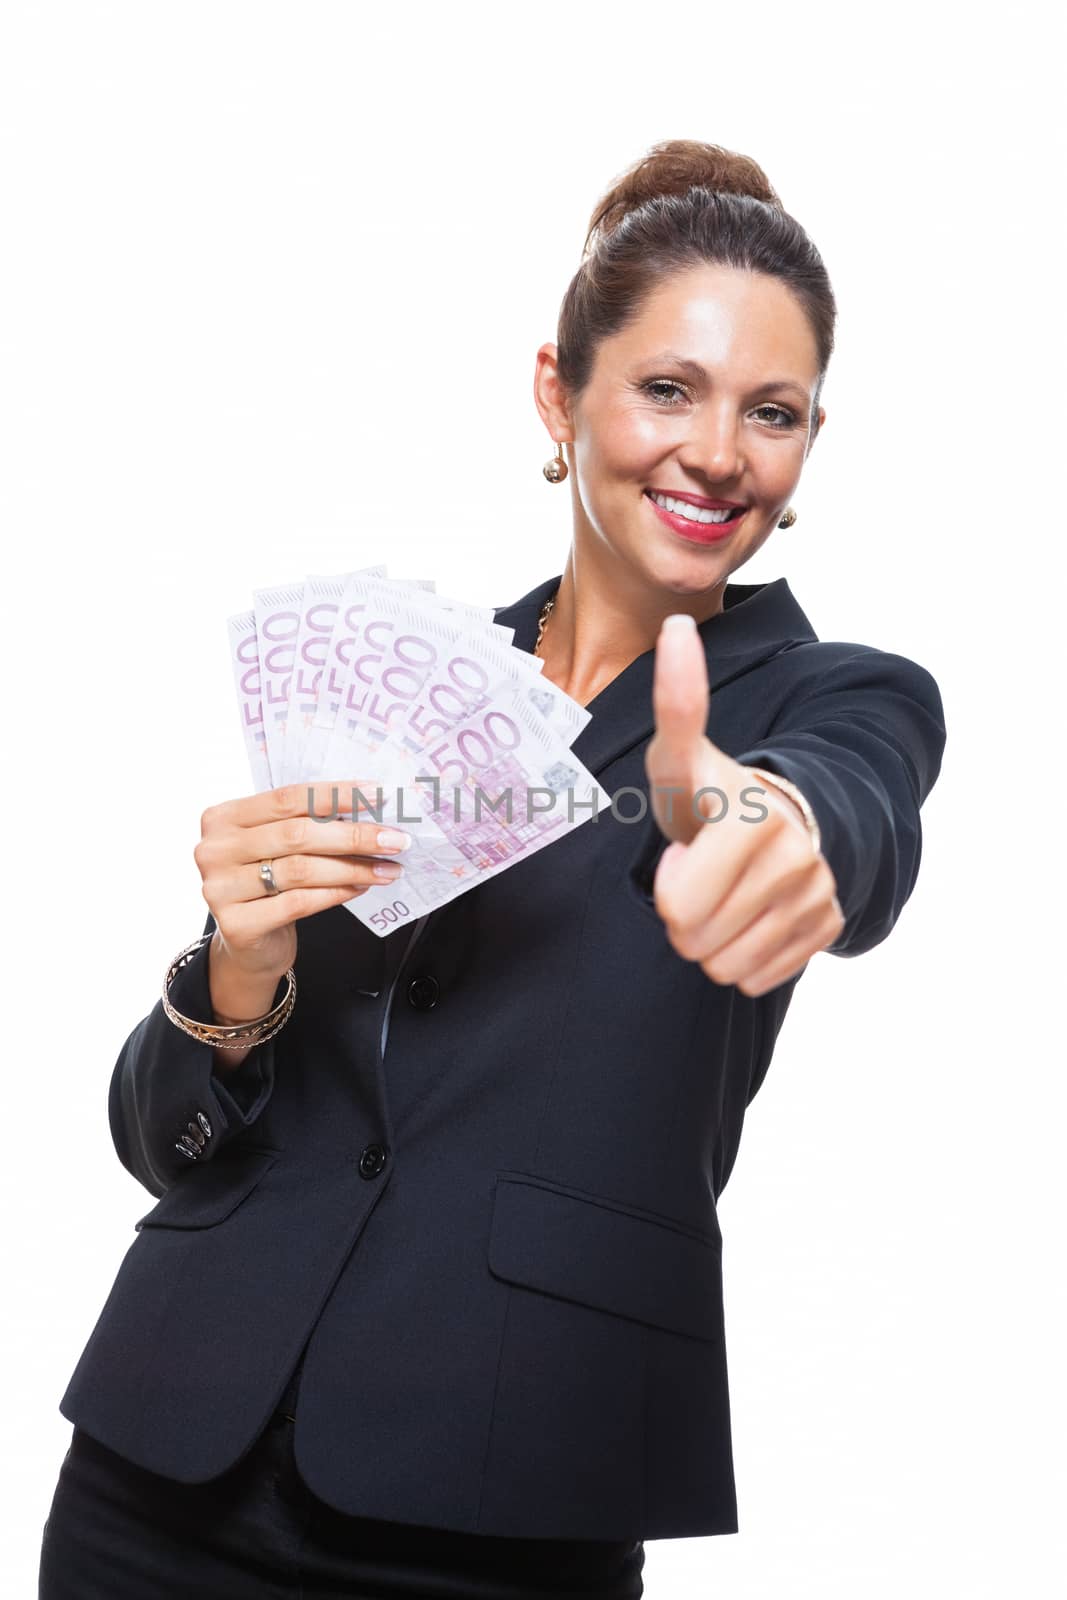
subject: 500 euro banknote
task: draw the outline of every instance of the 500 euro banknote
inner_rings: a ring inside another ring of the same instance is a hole
[[[346,757],[340,769],[374,773],[375,789],[359,791],[379,820],[405,829],[413,845],[399,857],[403,875],[392,883],[373,886],[343,904],[364,925],[382,937],[529,857],[610,808],[611,798],[522,691],[513,690],[484,706],[451,729],[422,761],[385,739],[371,748],[357,736],[335,748]],[[339,789],[336,815],[353,815],[348,794]]]
[[[483,627],[472,628],[467,619],[423,605],[420,598],[389,593],[380,584],[365,613],[362,648],[353,654],[336,713],[322,741],[308,746],[309,772],[320,777],[338,770],[346,742],[357,736],[370,751],[386,741],[418,758],[469,713],[517,690],[526,693],[543,719],[561,732],[568,747],[589,720],[590,713],[542,676],[542,659],[514,648],[497,633]]]
[[[492,622],[493,609],[468,605],[425,590],[418,591],[356,573],[347,584],[329,646],[313,718],[302,748],[302,760],[309,771],[320,772],[338,718],[346,713],[354,697],[361,697],[367,673],[379,658],[390,633],[403,624],[403,616],[452,618],[456,624],[491,632],[509,645],[515,631]]]
[[[514,630],[492,623],[493,610],[439,597],[429,583],[389,581],[380,567],[255,591],[257,610],[228,619],[232,664],[246,749],[256,789],[351,772],[372,773],[379,788],[375,817],[410,831],[414,845],[402,858],[403,876],[391,884],[375,885],[344,904],[366,927],[382,937],[554,842],[610,805],[610,798],[569,749],[591,714],[543,677],[541,659],[511,646]],[[258,646],[257,615],[267,631],[267,647]],[[342,789],[336,815],[352,815]]]

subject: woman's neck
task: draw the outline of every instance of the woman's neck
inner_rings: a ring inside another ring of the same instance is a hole
[[[572,548],[545,625],[538,654],[544,662],[543,675],[579,704],[585,706],[639,656],[654,648],[664,616],[690,609],[700,623],[721,610],[726,581],[720,586],[715,607],[708,609],[709,596],[701,593],[699,609],[687,604],[685,598],[650,591],[647,586],[608,583],[590,572],[588,579],[580,569]]]

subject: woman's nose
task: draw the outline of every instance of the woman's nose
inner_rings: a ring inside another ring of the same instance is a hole
[[[745,465],[741,458],[741,428],[733,409],[721,405],[714,408],[703,406],[693,415],[693,431],[689,436],[688,465],[717,485],[730,482],[736,483]]]
[[[694,427],[685,463],[692,471],[695,478],[703,477],[710,483],[718,485],[737,482],[743,473],[744,463],[741,456],[738,430],[734,419],[706,422]]]

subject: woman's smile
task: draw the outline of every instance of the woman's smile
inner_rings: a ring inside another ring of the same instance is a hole
[[[645,490],[643,495],[658,518],[671,530],[689,542],[701,544],[721,543],[740,527],[745,517],[747,508],[735,505],[726,509],[714,509],[697,506],[679,498]]]

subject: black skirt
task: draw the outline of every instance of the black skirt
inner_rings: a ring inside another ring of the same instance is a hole
[[[76,1427],[60,1471],[42,1540],[38,1600],[169,1600],[170,1596],[206,1600],[263,1600],[267,1597],[458,1597],[468,1600],[544,1600],[593,1595],[625,1600],[643,1595],[644,1544],[631,1542],[507,1538],[348,1516],[321,1502],[297,1475],[291,1432],[300,1371],[298,1367],[270,1424],[247,1455],[229,1471],[204,1484],[187,1485],[139,1468]]]

